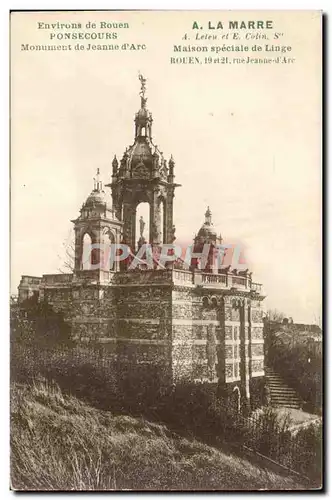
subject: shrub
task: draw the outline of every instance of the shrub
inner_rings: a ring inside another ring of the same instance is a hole
[[[322,356],[320,350],[315,348],[315,344],[296,338],[296,332],[289,327],[286,334],[278,331],[268,330],[268,349],[267,358],[269,363],[277,372],[281,373],[290,386],[294,387],[305,403],[306,411],[321,413],[322,407]]]

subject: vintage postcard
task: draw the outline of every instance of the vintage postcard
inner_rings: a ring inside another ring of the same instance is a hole
[[[11,116],[11,489],[21,491],[183,491],[314,490],[322,488],[323,406],[322,381],[322,12],[311,11],[12,11],[10,16]]]

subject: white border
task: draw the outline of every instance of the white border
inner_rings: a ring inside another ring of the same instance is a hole
[[[7,243],[9,239],[9,197],[8,188],[9,132],[8,121],[9,95],[8,71],[9,63],[9,9],[26,9],[43,10],[50,9],[77,10],[140,9],[181,10],[221,10],[298,10],[321,10],[328,14],[331,13],[331,0],[316,1],[312,0],[297,1],[293,0],[257,0],[249,3],[245,0],[220,1],[212,0],[160,0],[156,2],[149,0],[136,1],[131,0],[113,1],[100,0],[95,2],[83,0],[63,0],[55,2],[44,0],[29,2],[3,0],[0,5],[1,19],[1,41],[0,48],[1,60],[2,108],[1,135],[3,156],[2,161],[0,188],[1,192],[0,197],[2,220],[2,235],[1,256],[2,269],[1,276],[1,313],[0,317],[2,321],[1,336],[0,362],[1,398],[2,406],[0,427],[1,431],[0,474],[0,488],[1,500],[8,498],[13,494],[9,490],[9,359],[9,330],[8,326],[9,310],[9,248]],[[327,196],[328,213],[330,216],[330,201],[332,197],[330,180],[330,176],[327,191],[331,196]],[[326,311],[332,310],[332,301],[330,296],[325,305]],[[329,425],[325,425],[325,441],[329,444]],[[331,132],[326,135],[326,143],[332,143]],[[327,54],[331,55],[331,42],[328,40]],[[326,469],[326,478],[331,477],[331,468]],[[330,376],[326,382],[326,387],[332,387]],[[42,494],[30,494],[30,498],[38,497]],[[232,497],[242,497],[246,494],[236,494]],[[331,358],[327,351],[326,361]],[[329,332],[324,331],[326,340]],[[330,266],[328,276],[332,271]],[[86,499],[87,494],[83,494]],[[202,495],[194,494],[198,497]]]

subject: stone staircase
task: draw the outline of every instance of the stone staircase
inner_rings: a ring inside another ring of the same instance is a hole
[[[265,367],[266,381],[269,389],[271,401],[271,405],[274,407],[285,407],[289,408],[302,409],[302,402],[300,398],[295,390],[289,387],[279,374],[269,367]]]

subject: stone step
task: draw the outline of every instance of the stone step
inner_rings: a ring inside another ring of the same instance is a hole
[[[279,396],[281,397],[275,396],[271,396],[271,401],[279,401],[300,402],[300,399],[296,398],[290,398]]]
[[[279,398],[278,398],[271,398],[271,402],[276,402],[280,403],[284,402],[298,404],[302,403],[299,401],[301,400],[295,399]]]
[[[276,382],[286,384],[286,382],[281,378],[270,377],[266,377],[267,380],[272,382]]]
[[[294,397],[299,398],[298,394],[296,392],[287,390],[288,389],[277,388],[273,388],[270,386],[269,388],[271,393],[278,395],[284,395],[288,397]]]
[[[271,403],[274,404],[278,404],[279,406],[288,405],[294,405],[299,406],[301,405],[301,401],[292,400],[286,399],[271,399]]]
[[[284,382],[280,381],[271,381],[267,380],[268,383],[272,385],[274,385],[288,387],[293,388],[291,387]]]
[[[280,401],[271,401],[272,406],[280,406],[280,407],[284,406],[288,406],[300,408],[301,406],[302,405],[298,402]]]
[[[271,388],[270,391],[271,394],[277,396],[275,397],[280,397],[291,398],[300,399],[298,395],[295,393],[290,393],[286,391],[271,391]]]
[[[270,392],[276,395],[277,396],[281,396],[283,395],[287,397],[293,397],[298,398],[298,397],[297,393],[293,392],[294,391],[290,391],[279,389],[275,390],[270,387]]]
[[[284,381],[280,374],[269,368],[265,368],[265,372],[267,385],[270,390],[271,405],[274,407],[282,407],[298,409],[302,406],[301,400],[298,396],[297,392]]]
[[[294,400],[282,399],[271,399],[271,403],[275,403],[280,405],[285,404],[294,404],[299,405],[302,403],[298,400]]]
[[[276,381],[282,382],[284,383],[283,379],[281,377],[267,376],[267,378],[266,376],[267,380]]]
[[[299,405],[283,404],[272,404],[271,406],[274,408],[284,408],[297,409],[301,409],[301,406]]]
[[[300,399],[297,395],[285,393],[278,392],[280,393],[275,393],[270,391],[271,393],[271,397],[280,398],[288,399],[289,400],[293,399],[300,400]]]
[[[269,383],[269,386],[274,388],[277,389],[283,389],[287,390],[286,389],[295,393],[297,392],[292,388],[283,384]]]
[[[292,392],[296,393],[296,391],[292,388],[283,384],[268,383],[269,387],[272,387],[276,389],[281,389],[286,390],[286,389]]]
[[[281,379],[277,379],[273,378],[274,379],[268,378],[266,378],[267,381],[271,383],[275,383],[284,384],[286,383]]]

